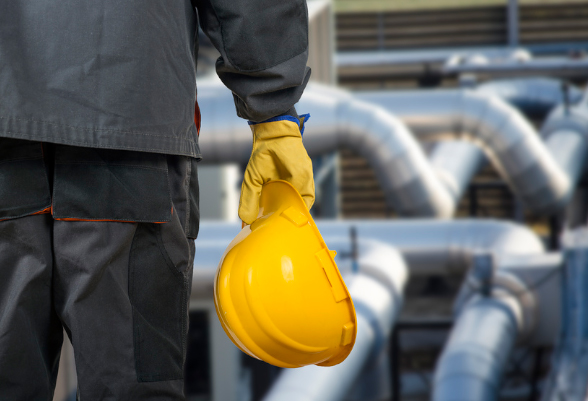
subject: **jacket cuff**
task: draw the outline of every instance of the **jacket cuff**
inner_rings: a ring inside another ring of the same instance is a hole
[[[289,114],[284,114],[259,122],[248,121],[249,126],[253,126],[259,124],[274,122],[281,121],[290,121],[296,123],[299,127],[301,136],[303,136],[306,121],[310,118],[310,113],[301,115],[297,118]]]

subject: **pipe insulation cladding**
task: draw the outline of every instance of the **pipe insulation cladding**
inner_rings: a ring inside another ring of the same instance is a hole
[[[517,337],[517,320],[509,307],[505,305],[503,300],[492,298],[479,298],[463,310],[451,333],[449,339],[437,364],[433,383],[434,387],[432,401],[494,401],[498,399],[499,387],[509,358]]]
[[[588,109],[584,100],[574,105],[560,106],[548,118],[541,133],[537,132],[519,112],[500,98],[468,90],[435,90],[424,92],[368,92],[357,96],[361,99],[374,103],[394,112],[409,126],[414,134],[422,140],[431,141],[442,139],[465,139],[480,145],[502,177],[525,205],[535,212],[543,214],[551,214],[559,212],[566,206],[572,195],[584,166],[588,147]]]
[[[355,227],[358,239],[372,239],[391,245],[400,252],[409,267],[411,274],[440,274],[465,272],[470,266],[472,255],[478,252],[487,252],[497,255],[503,254],[528,255],[545,252],[545,248],[538,236],[530,229],[522,225],[497,220],[463,219],[453,221],[435,220],[404,220],[382,221],[350,220],[320,220],[315,220],[323,238],[340,237]],[[215,268],[224,248],[241,229],[241,225],[236,223],[203,221],[200,226],[200,239],[196,243],[198,248],[209,243],[219,244],[218,255],[210,258],[205,255],[199,255],[199,264],[206,263]]]
[[[498,400],[500,387],[512,351],[517,342],[529,345],[548,337],[553,338],[559,326],[559,308],[552,307],[558,301],[553,299],[557,295],[558,281],[561,274],[563,257],[560,253],[527,255],[502,254],[497,258],[483,253],[476,256],[472,267],[455,302],[456,321],[437,364],[435,371],[432,400],[437,401]],[[486,283],[491,285],[486,289]]]
[[[404,287],[407,277],[405,262],[409,265],[411,273],[428,273],[463,272],[471,265],[473,258],[481,252],[493,255],[518,255],[522,259],[545,252],[538,236],[526,227],[508,222],[476,220],[442,221],[364,221],[360,220],[332,221],[318,220],[317,225],[329,247],[337,251],[339,267],[349,286],[358,314],[358,335],[355,348],[345,363],[328,369],[313,367],[285,371],[265,400],[340,400],[349,390],[367,362],[375,358],[387,339],[401,307]],[[236,223],[203,221],[200,230],[200,237],[197,241],[198,255],[194,268],[192,299],[211,296],[214,272],[226,245],[242,228]],[[494,328],[496,343],[502,346],[516,340],[519,331],[526,331],[527,322],[525,304],[514,300],[498,301],[500,308],[487,316],[498,316],[501,324]],[[504,289],[525,297],[518,280],[499,281],[498,295],[504,298],[511,294]],[[353,228],[357,234],[359,274],[353,274],[350,261],[353,256],[352,237],[341,236]],[[506,305],[514,317],[514,329],[510,330],[508,315],[503,316]],[[493,377],[500,377],[500,372],[481,367],[476,372],[488,372]],[[471,357],[488,354],[494,345],[490,344]],[[459,356],[447,359],[463,361],[466,356],[461,348],[456,348]],[[480,308],[493,309],[495,305],[485,301]],[[492,359],[491,364],[500,368],[503,361]],[[465,309],[478,304],[476,300],[465,304]],[[465,326],[470,334],[472,329],[466,318]],[[439,377],[446,378],[442,369]],[[511,330],[515,334],[506,336]]]

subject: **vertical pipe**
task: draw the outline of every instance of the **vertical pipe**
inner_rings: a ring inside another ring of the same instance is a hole
[[[508,23],[508,45],[511,47],[517,47],[519,44],[519,9],[518,0],[509,0],[508,3],[507,15]]]
[[[517,320],[509,306],[499,300],[491,298],[481,298],[467,306],[460,315],[436,367],[432,401],[493,401],[498,399],[499,386],[505,371],[510,354],[518,334]]]
[[[384,17],[383,12],[380,12],[376,15],[378,15],[378,46],[380,50],[384,50],[385,46],[385,30]]]
[[[393,330],[391,340],[391,352],[392,392],[392,401],[401,401],[400,394],[401,394],[400,365],[400,361],[399,354],[400,350],[399,341],[399,331],[397,326]]]

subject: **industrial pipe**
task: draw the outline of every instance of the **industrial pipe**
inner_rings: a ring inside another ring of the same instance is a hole
[[[338,52],[335,56],[335,63],[337,68],[370,67],[386,66],[409,64],[436,64],[443,63],[450,59],[457,57],[468,59],[474,59],[482,57],[487,60],[500,59],[512,59],[516,60],[532,58],[532,55],[525,49],[521,48],[499,47],[490,47],[480,48],[473,47],[471,48],[454,48],[419,50],[401,50],[353,51]]]
[[[357,238],[377,240],[395,247],[402,255],[409,267],[411,274],[452,273],[466,272],[470,265],[472,255],[477,252],[488,252],[496,255],[503,254],[527,255],[544,252],[544,246],[536,234],[525,226],[505,221],[473,219],[461,219],[453,221],[419,220],[370,221],[362,220],[315,220],[324,238],[339,237],[350,232],[352,228],[356,231]],[[235,223],[203,221],[200,226],[200,238],[197,242],[197,248],[212,243],[225,245],[240,231],[241,226]],[[223,250],[219,249],[218,259],[212,258],[208,263],[216,267]],[[199,263],[205,263],[200,257]]]
[[[511,59],[496,61],[488,60],[471,62],[460,57],[453,57],[446,62],[441,71],[445,75],[454,75],[466,73],[475,74],[484,74],[494,76],[499,76],[546,75],[554,77],[577,78],[585,78],[588,67],[588,59],[584,58],[577,59],[571,58],[544,58],[534,59],[532,58],[519,60]]]
[[[559,324],[557,304],[554,296],[558,275],[562,262],[561,253],[520,256],[502,255],[498,259],[486,254],[478,254],[474,257],[472,266],[456,301],[456,322],[436,367],[432,399],[436,401],[497,400],[500,387],[510,355],[517,341],[541,343],[545,336],[553,337]]]
[[[480,84],[475,88],[475,92],[484,95],[498,97],[515,107],[527,116],[540,119],[546,117],[553,108],[563,103],[577,104],[582,98],[584,94],[579,88],[573,85],[567,84],[560,80],[551,78],[541,77],[532,77],[528,78],[493,80]]]
[[[517,337],[517,321],[511,310],[504,300],[492,298],[482,298],[473,302],[463,311],[453,329],[437,365],[434,378],[432,401],[497,401],[499,387],[504,371]]]
[[[357,96],[362,99],[382,106],[388,110],[393,110],[411,129],[413,133],[423,140],[466,139],[480,145],[501,175],[511,188],[530,209],[539,213],[551,214],[561,211],[572,195],[585,162],[588,145],[588,114],[584,103],[562,106],[549,117],[542,131],[545,142],[532,126],[518,111],[496,96],[488,96],[469,90],[440,90],[427,92],[426,96],[417,92],[396,92],[392,93],[368,92]],[[413,108],[414,103],[421,105],[418,111]]]
[[[263,400],[268,401],[338,401],[344,398],[370,358],[376,358],[385,347],[394,323],[402,306],[403,291],[407,276],[407,270],[401,256],[390,246],[374,241],[359,240],[358,246],[358,274],[345,276],[357,312],[358,330],[355,346],[348,358],[340,364],[327,369],[315,366],[309,366],[298,369],[284,370]],[[342,241],[328,240],[329,247],[337,249],[337,244]]]

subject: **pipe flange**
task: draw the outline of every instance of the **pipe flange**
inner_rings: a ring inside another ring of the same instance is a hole
[[[503,298],[505,300],[511,299],[516,300],[520,306],[519,332],[518,341],[523,343],[531,335],[536,327],[538,321],[537,300],[532,290],[521,280],[514,274],[503,271],[497,271],[494,276],[493,281],[492,297],[499,299]]]

